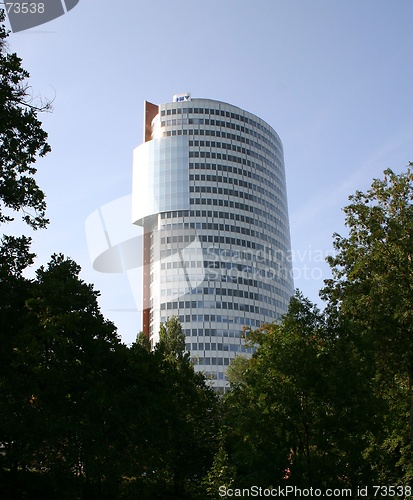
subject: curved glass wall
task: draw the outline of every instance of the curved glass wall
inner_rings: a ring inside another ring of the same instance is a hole
[[[133,157],[133,183],[132,192],[133,196],[132,209],[133,222],[137,224],[144,218],[154,214],[170,210],[189,209],[189,150],[187,137],[162,137],[146,142],[135,149]]]

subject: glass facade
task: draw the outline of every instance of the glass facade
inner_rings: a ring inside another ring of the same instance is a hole
[[[290,241],[283,150],[279,137],[269,125],[254,115],[229,104],[206,99],[193,99],[189,101],[162,104],[151,122],[152,137],[134,152],[134,222],[144,227],[148,237],[146,250],[147,274],[148,333],[153,344],[157,342],[160,324],[172,316],[179,316],[186,338],[186,344],[196,367],[211,376],[217,389],[223,390],[227,387],[226,370],[235,355],[251,355],[251,349],[245,347],[242,336],[244,327],[258,328],[262,323],[279,320],[286,311],[293,289],[290,256]]]
[[[132,216],[134,221],[138,221],[145,217],[161,212],[183,208],[189,208],[189,157],[188,138],[182,137],[164,137],[151,140],[141,145],[134,150],[133,194],[132,205]]]

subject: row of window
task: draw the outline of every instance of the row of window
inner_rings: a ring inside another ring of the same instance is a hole
[[[249,278],[242,276],[231,274],[231,270],[220,270],[220,273],[214,269],[204,269],[204,273],[195,278],[199,281],[207,281],[227,283],[238,285],[242,285],[262,289],[273,295],[274,294],[278,295],[285,303],[289,301],[291,296],[290,285],[291,280],[284,279],[282,274],[278,277],[277,281],[279,285],[275,286],[270,283],[272,282],[266,282],[260,275],[260,280]],[[167,283],[169,278],[169,282],[173,282],[175,278],[178,282],[182,277],[182,281],[186,281],[188,276],[182,276],[176,275],[174,276],[161,276],[161,282]],[[161,252],[160,258],[162,259],[175,254],[175,249],[169,249]],[[193,289],[190,294],[198,293],[202,293],[203,290]],[[195,277],[191,275],[191,280]]]
[[[264,127],[258,122],[248,117],[241,114],[234,113],[220,109],[213,108],[191,107],[177,107],[170,109],[165,109],[161,110],[161,116],[167,116],[185,114],[205,114],[209,115],[225,117],[237,120],[247,124],[251,124],[254,128],[260,128],[261,130],[269,132],[271,129]]]
[[[238,264],[234,262],[208,262],[208,268],[204,267],[200,261],[187,262],[185,261],[167,269],[177,269],[168,273],[162,273],[161,278],[161,283],[173,283],[184,282],[190,279],[194,281],[196,275],[198,281],[203,279],[205,273],[199,271],[199,268],[208,269],[208,275],[213,270],[219,276],[218,270],[225,271],[232,276],[247,275],[256,276],[263,280],[270,280],[277,281],[289,274],[289,269],[285,268],[281,264],[273,263],[273,267],[257,266],[248,266],[244,264]],[[153,274],[150,275],[152,279]]]
[[[239,318],[234,316],[218,315],[179,315],[173,312],[172,316],[177,316],[181,324],[187,323],[202,322],[212,322],[230,324],[238,324],[244,326],[259,327],[265,319],[260,318],[260,320],[251,318]],[[276,313],[270,312],[271,313],[266,315],[273,320],[279,319],[280,315]],[[161,323],[165,323],[171,315],[169,316],[161,316]],[[204,319],[205,316],[210,319]]]
[[[190,205],[208,205],[233,208],[237,210],[241,210],[252,213],[255,211],[253,206],[231,200],[226,200],[218,199],[214,198],[208,201],[211,203],[207,203],[208,200],[205,198],[190,198]]]
[[[239,198],[253,199],[255,195],[251,194],[246,191],[240,191],[219,186],[219,181],[218,186],[201,184],[202,185],[191,185],[189,188],[190,193],[194,192],[220,194],[238,197]],[[275,202],[279,205],[283,206],[282,202],[278,198],[274,192],[270,191],[265,188],[258,185],[239,180],[230,178],[224,178],[222,184],[235,184],[233,185],[244,187],[260,194],[259,198],[264,197]],[[212,175],[208,177],[220,177]],[[247,187],[243,183],[247,184]]]
[[[161,270],[183,269],[194,268],[203,268],[203,262],[201,261],[188,260],[180,261],[182,260],[178,260],[176,261],[164,263],[161,263]],[[176,257],[179,257],[178,253]]]
[[[245,352],[251,353],[251,348],[247,348],[243,345],[237,344],[213,343],[195,342],[190,343],[186,343],[185,349],[188,351],[192,351],[196,350],[201,351],[217,351],[215,350],[226,352],[238,352],[247,353]]]
[[[184,333],[187,338],[187,341],[191,341],[193,339],[190,337],[195,337],[198,339],[202,337],[205,337],[204,341],[211,341],[210,337],[219,337],[228,338],[226,337],[235,338],[241,338],[242,330],[240,329],[235,330],[227,329],[200,328],[190,328],[188,329],[183,329]]]
[[[245,262],[252,263],[256,262],[262,266],[272,266],[276,263],[290,266],[291,261],[290,254],[286,255],[279,251],[275,251],[270,247],[266,248],[264,251],[256,252],[241,250],[225,249],[214,247],[208,247],[204,255],[209,258],[214,257],[214,261],[231,262],[236,262],[240,263]]]
[[[271,158],[276,161],[281,161],[282,157],[278,148],[275,148],[278,154],[275,154],[273,149],[269,149],[253,139],[240,135],[225,132],[217,130],[209,130],[207,134],[207,129],[205,129],[205,133],[204,135],[212,137],[225,138],[230,139],[235,142],[235,141],[242,145],[246,144],[258,150],[263,151]],[[189,147],[210,147],[215,148],[232,149],[240,151],[240,149],[234,149],[235,147],[240,148],[234,144],[222,143],[218,141],[200,140],[189,140]]]
[[[212,137],[227,138],[236,141],[242,144],[246,144],[259,149],[262,147],[260,144],[253,140],[240,135],[231,134],[223,132],[221,133],[215,132],[215,135]],[[222,143],[218,141],[202,140],[189,140],[189,146],[191,147],[195,146],[196,147],[208,147],[217,148],[232,149],[228,145],[228,143]],[[231,145],[234,147],[234,144]]]
[[[277,151],[271,150],[259,143],[251,140],[248,144],[249,148],[245,148],[244,146],[246,142],[242,140],[242,136],[237,136],[234,134],[226,134],[227,138],[234,138],[233,141],[237,141],[239,145],[231,143],[220,142],[216,142],[216,148],[235,151],[242,153],[244,155],[255,157],[265,163],[276,167],[281,164],[282,166],[282,157],[281,153],[277,148]],[[222,137],[224,134],[211,130],[205,129],[195,130],[189,130],[187,135],[191,137],[199,135],[214,137]],[[189,140],[189,145],[193,144],[200,141],[194,140]],[[254,151],[254,149],[255,149],[261,152]]]
[[[209,182],[207,178],[209,176],[211,182],[224,183],[239,185],[258,191],[264,189],[257,184],[260,183],[266,186],[265,193],[266,196],[271,199],[275,199],[283,207],[287,205],[285,192],[279,187],[281,183],[274,182],[274,179],[268,180],[268,179],[257,174],[253,175],[253,172],[236,167],[232,167],[237,170],[237,173],[245,179],[254,177],[258,183],[253,183],[230,177],[211,174],[205,173],[207,174],[190,174],[189,180],[197,180]],[[189,162],[189,170],[224,170],[223,165],[217,165],[209,163]],[[189,154],[190,158],[196,158],[200,156],[208,157],[209,153],[207,152],[190,152]],[[233,160],[241,164],[241,158],[223,154],[224,155],[217,154],[216,156],[222,156],[223,159]],[[248,183],[246,185],[242,183]]]
[[[203,372],[207,378],[214,380],[224,380],[228,381],[228,377],[223,373],[225,372],[211,372],[203,371]],[[214,387],[214,388],[216,392],[221,392],[225,390],[222,388]]]
[[[272,148],[268,148],[261,143],[247,137],[230,133],[223,132],[219,130],[209,130],[209,134],[204,134],[214,137],[218,137],[229,138],[242,144],[247,144],[256,149],[262,151],[271,158],[278,161],[281,157],[281,152],[276,144],[268,143],[268,141],[264,141]],[[161,127],[179,125],[197,124],[226,127],[239,130],[244,133],[243,127],[237,127],[237,129],[233,123],[232,126],[228,123],[211,120],[195,119],[190,119],[188,120],[170,120],[161,123]],[[222,145],[218,142],[206,146],[225,148],[224,143]],[[189,146],[203,146],[197,141],[189,141]],[[273,152],[275,148],[276,153]]]
[[[165,133],[167,137],[174,136],[210,136],[212,131],[207,130],[209,129],[196,129],[182,130],[169,130]],[[277,163],[283,163],[281,160],[282,156],[275,155],[276,163],[262,155],[251,150],[248,150],[251,157],[260,160],[264,165],[268,166],[272,170],[277,167]],[[224,157],[217,154],[215,158],[219,158],[223,159]],[[242,161],[247,160],[245,158],[242,158]]]
[[[236,164],[246,164],[247,160],[241,156],[215,152],[213,151],[195,151],[189,150],[189,158],[200,158],[221,160],[235,163]],[[260,161],[261,163],[266,165],[266,170],[269,172],[275,172],[277,167],[276,164],[256,153],[250,150],[242,148],[242,151],[239,151],[243,154],[249,155]],[[272,178],[275,174],[270,175]]]
[[[209,235],[198,235],[199,241],[205,243],[212,243],[219,244],[236,245],[240,247],[262,250],[266,247],[253,241],[238,238],[234,238],[225,236]],[[278,230],[273,230],[279,238],[279,241],[266,234],[256,231],[254,233],[254,237],[273,244],[286,255],[289,250],[289,241],[285,236],[285,235]],[[218,205],[220,201],[224,202],[222,206],[225,206],[225,200],[218,200],[214,199],[210,201],[216,201]],[[167,255],[162,253],[166,250],[161,251],[161,258]],[[240,233],[239,227],[235,232]],[[197,201],[202,201],[202,199]]]
[[[207,151],[200,151],[196,150],[196,151],[191,150],[190,152],[189,150],[189,158],[207,158],[220,159],[230,161],[232,162],[241,164],[242,162],[242,157],[238,156],[234,156],[228,155],[224,153],[219,153]],[[245,148],[242,152],[241,150],[238,152],[246,153],[246,152]]]
[[[189,193],[198,193],[215,194],[234,197],[234,198],[248,200],[254,203],[264,206],[268,209],[273,211],[280,210],[279,206],[280,207],[284,208],[280,200],[274,195],[270,197],[270,193],[261,193],[261,196],[257,195],[244,191],[240,191],[236,189],[225,188],[213,186],[202,186],[190,186]],[[257,190],[256,188],[255,191],[264,191],[264,189],[257,186]],[[263,199],[264,197],[268,199]],[[273,203],[274,201],[276,205]]]
[[[189,232],[199,230],[230,231],[230,225],[216,222],[191,222],[184,223],[164,224],[160,226],[158,230],[160,234],[170,233],[171,234],[179,232]],[[261,220],[257,220],[239,213],[228,213],[228,220],[237,220],[248,226],[255,226],[264,229],[268,235],[268,232],[276,235],[277,228]],[[224,217],[221,218],[225,221]]]
[[[287,293],[283,290],[290,290],[289,282],[281,279],[279,281],[283,288],[285,289],[281,289],[280,286],[275,286],[269,283],[252,279],[248,279],[239,276],[237,277],[229,275],[223,273],[218,276],[216,272],[212,273],[205,273],[205,280],[212,281],[220,281],[224,283],[231,283],[239,285],[252,286],[256,288],[262,289],[273,294],[277,295],[284,300],[284,304],[288,302],[291,297],[291,293]]]
[[[272,231],[280,226],[284,233],[288,235],[289,231],[288,227],[281,221],[283,220],[274,215],[268,214],[268,220],[272,222],[272,225],[266,223],[260,218],[251,217],[238,212],[230,211],[232,212],[205,210],[193,210],[189,211],[165,212],[161,213],[161,220],[169,219],[173,218],[194,217],[198,220],[202,218],[235,220],[243,223],[255,225],[264,229]],[[193,223],[175,223],[178,224],[184,224],[183,229],[202,229],[199,225],[204,223],[198,222]],[[166,224],[159,229],[173,229],[166,226],[170,226],[171,225],[170,224]],[[248,208],[248,212],[250,212],[249,207]],[[269,249],[262,249],[266,251]],[[180,229],[177,226],[176,229]]]
[[[267,242],[277,245],[279,240],[272,237],[265,233],[242,226],[236,226],[225,224],[203,223],[202,226],[218,226],[220,231],[230,232],[236,234],[240,234],[260,239]],[[192,235],[178,235],[176,236],[161,237],[161,244],[183,243],[184,242],[188,243],[196,240],[196,236]],[[279,239],[285,240],[285,236],[277,229],[273,229],[271,234],[276,234]],[[222,236],[213,236],[215,242],[220,242]],[[203,242],[203,236],[199,234],[199,240]],[[224,239],[221,241],[225,243]]]
[[[260,183],[265,185],[271,193],[276,192],[280,198],[286,200],[285,194],[273,180],[269,180],[254,172],[244,170],[235,166],[205,163],[193,163],[190,169],[205,170],[209,170],[226,172],[236,174],[236,175],[222,177],[218,175],[206,173],[206,174],[201,173],[189,174],[189,181],[224,182],[231,184],[243,186],[252,190],[254,185]],[[257,182],[255,184],[242,180],[246,178],[250,178]],[[236,177],[238,173],[240,177]]]
[[[250,117],[240,114],[213,108],[191,107],[181,107],[177,106],[176,108],[168,109],[161,109],[161,117],[186,114],[198,114],[216,116],[224,117],[241,122],[241,123],[250,125],[268,135],[274,142],[279,143],[280,140],[271,127],[266,126]],[[247,129],[249,133],[256,133],[255,131]]]
[[[218,199],[216,198],[206,199],[208,198],[190,198],[188,202],[192,205],[201,205],[217,207],[224,207],[233,208],[237,210],[243,210],[244,212],[255,213],[261,216],[266,217],[270,220],[276,220],[274,216],[270,215],[267,208],[267,210],[261,210],[260,208],[245,204],[238,201]],[[275,213],[279,213],[280,209],[274,207]]]
[[[213,162],[215,163],[201,162],[189,162],[189,169],[202,170],[222,171],[237,174],[245,179],[249,178],[266,185],[269,190],[277,192],[281,198],[286,199],[286,194],[284,190],[279,187],[284,185],[284,177],[282,171],[278,172],[278,169],[274,169],[270,170],[260,164],[241,158],[242,162],[242,165],[249,168],[241,168],[235,165],[229,165]],[[282,180],[278,177],[279,172],[282,176]]]
[[[214,282],[219,281],[223,283],[231,283],[240,285],[255,286],[250,283],[256,284],[261,283],[258,287],[277,295],[284,301],[283,304],[288,303],[291,297],[292,292],[286,292],[283,290],[290,290],[289,281],[280,278],[277,280],[280,286],[274,286],[267,282],[248,279],[242,277],[238,277],[227,274],[216,275],[218,273],[211,273],[205,272],[205,280]]]
[[[223,366],[229,366],[233,358],[209,357],[203,357],[193,356],[195,357],[191,357],[191,359],[192,363],[196,366],[202,365]],[[221,375],[217,372],[217,376]],[[227,380],[226,376],[225,379]]]
[[[243,290],[229,288],[217,289],[211,288],[209,289],[216,291],[205,295],[204,300],[178,301],[165,302],[161,303],[161,310],[184,309],[204,309],[209,308],[233,310],[259,313],[258,307],[251,305],[247,306],[241,303],[237,303],[214,300],[209,300],[207,295],[217,295],[240,298],[258,301],[262,304],[267,304],[274,309],[284,309],[284,303],[270,295]],[[207,290],[210,288],[203,288]]]
[[[180,243],[191,243],[196,240],[196,236],[194,235],[176,235],[178,236],[162,237],[161,238],[161,244]]]
[[[197,173],[189,175],[189,180],[209,181],[215,176],[217,182],[225,182],[235,184],[242,185],[243,179],[252,179],[258,183],[264,184],[268,188],[270,192],[276,192],[280,198],[284,200],[286,205],[286,194],[279,188],[280,182],[276,176],[270,179],[254,172],[254,171],[244,169],[229,165],[213,163],[208,163],[190,162],[189,167],[190,170],[201,170],[222,172],[226,172],[235,174],[243,178],[236,177],[233,175],[230,177],[226,175],[223,176],[206,173]],[[248,181],[248,187],[252,188],[253,184]]]
[[[214,261],[204,261],[203,265],[205,269],[218,269],[235,270],[241,273],[253,275],[263,277],[261,278],[270,277],[276,279],[280,275],[282,275],[285,271],[282,266],[278,263],[274,262],[271,263],[272,267],[269,268],[265,266],[259,265],[254,265],[254,266],[242,263],[230,262],[216,260]]]
[[[233,274],[225,274],[232,272],[225,270],[218,271],[216,270],[209,270],[201,274],[194,274],[186,269],[186,272],[170,275],[162,275],[160,281],[161,285],[174,284],[174,287],[163,286],[162,289],[168,290],[160,295],[167,296],[173,295],[172,290],[176,289],[181,294],[190,294],[201,293],[197,287],[201,282],[215,282],[219,281],[223,283],[228,283],[238,285],[254,286],[253,283],[262,283],[261,287],[272,293],[275,293],[285,300],[289,300],[290,294],[284,292],[284,290],[289,290],[289,281],[284,278],[289,276],[287,271],[281,270],[278,275],[266,270],[260,273],[252,273],[254,276],[259,275],[260,281],[239,276],[239,271],[233,271]],[[275,282],[282,286],[275,287],[268,283]],[[186,287],[176,287],[177,283],[186,284]],[[151,274],[151,284],[153,279],[154,274]],[[276,300],[275,305],[280,304]]]
[[[203,300],[198,302],[198,306],[196,305],[198,301],[190,301],[194,306],[191,305],[192,310],[196,308],[196,307],[204,309],[219,309],[241,311],[253,313],[258,314],[262,314],[260,306],[255,306],[252,304],[245,304],[241,302],[237,301],[233,302],[224,302]],[[168,310],[179,309],[177,306],[178,302],[174,300],[174,302],[161,303],[160,311]],[[214,321],[209,319],[209,314],[207,319],[203,318],[203,321]]]
[[[162,284],[167,283],[187,283],[189,279],[190,281],[195,284],[203,281],[205,277],[205,273],[195,274],[191,272],[190,273],[188,268],[178,274],[169,274],[165,275],[165,274],[161,275],[160,281]],[[151,273],[151,281],[153,275]]]
[[[272,298],[272,296],[262,293],[252,292],[248,290],[244,290],[227,286],[226,288],[212,287],[206,287],[193,289],[183,288],[168,288],[162,287],[161,292],[161,297],[174,296],[182,296],[187,294],[196,295],[202,295],[206,296],[213,295],[246,298],[271,304],[282,308],[282,303]],[[187,308],[191,307],[191,301],[185,301],[179,301],[179,308]],[[203,307],[198,305],[195,307]],[[199,305],[199,301],[196,301]]]
[[[267,303],[281,309],[285,306],[282,301],[275,299],[272,295],[263,293],[252,292],[252,291],[229,287],[224,288],[206,287],[197,287],[196,289],[184,288],[170,288],[162,287],[161,292],[161,297],[169,297],[173,296],[178,297],[182,297],[185,295],[200,295],[209,296],[216,295],[245,298],[252,300],[260,301],[262,303]],[[179,308],[190,308],[192,303],[198,304],[195,307],[203,308],[208,303],[203,300],[201,301],[186,301],[179,301]],[[208,302],[208,297],[204,299]]]
[[[189,180],[199,182],[199,181],[204,182],[212,182],[220,184],[224,183],[231,184],[243,187],[250,190],[253,190],[253,183],[240,179],[236,177],[228,177],[220,175],[210,174],[189,174]]]
[[[199,256],[191,251],[197,249],[188,249],[182,259],[171,261],[161,263],[161,270],[164,271],[170,269],[208,268],[211,269],[234,269],[245,270],[245,264],[256,263],[262,269],[274,268],[279,269],[279,266],[287,266],[290,270],[290,260],[281,252],[272,252],[270,247],[268,252],[249,252],[224,249],[213,247],[209,247],[206,251],[205,257],[214,257],[214,264],[210,261],[203,261],[198,258],[205,253],[200,248]],[[174,236],[170,238],[161,238],[161,244],[166,242],[162,240],[173,240]],[[241,264],[244,268],[240,269]]]

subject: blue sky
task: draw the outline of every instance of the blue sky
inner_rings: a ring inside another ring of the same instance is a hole
[[[9,47],[23,58],[23,66],[29,70],[34,94],[54,99],[54,112],[42,116],[53,152],[38,162],[37,180],[47,195],[50,228],[33,234],[37,265],[45,264],[53,252],[62,252],[82,265],[82,278],[101,291],[100,303],[104,315],[115,322],[124,341],[130,343],[139,330],[139,320],[126,276],[104,274],[94,271],[88,255],[84,227],[87,216],[101,206],[131,192],[132,150],[142,142],[143,101],[169,102],[174,94],[189,91],[193,96],[221,100],[241,107],[261,117],[274,127],[283,141],[288,185],[290,222],[296,284],[312,301],[319,302],[318,291],[330,273],[321,259],[332,250],[332,233],[344,233],[342,206],[356,189],[367,189],[374,177],[380,177],[386,167],[400,173],[413,158],[413,43],[411,35],[413,4],[410,0],[256,0],[166,1],[110,2],[106,0],[80,0],[79,4],[64,16],[37,28],[10,35]],[[22,227],[16,223],[8,232],[19,232]]]

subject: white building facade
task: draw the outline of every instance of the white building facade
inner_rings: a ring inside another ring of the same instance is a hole
[[[179,317],[186,337],[186,344],[196,368],[211,376],[218,391],[227,389],[226,371],[235,355],[251,355],[251,350],[243,345],[243,328],[258,328],[261,324],[279,320],[286,311],[293,291],[290,239],[285,174],[282,143],[273,128],[256,116],[235,106],[215,100],[192,98],[187,93],[174,97],[173,102],[159,105],[145,103],[145,124],[144,143],[134,150],[132,204],[133,222],[144,229],[143,329],[153,345],[158,341],[160,325],[173,315]]]

